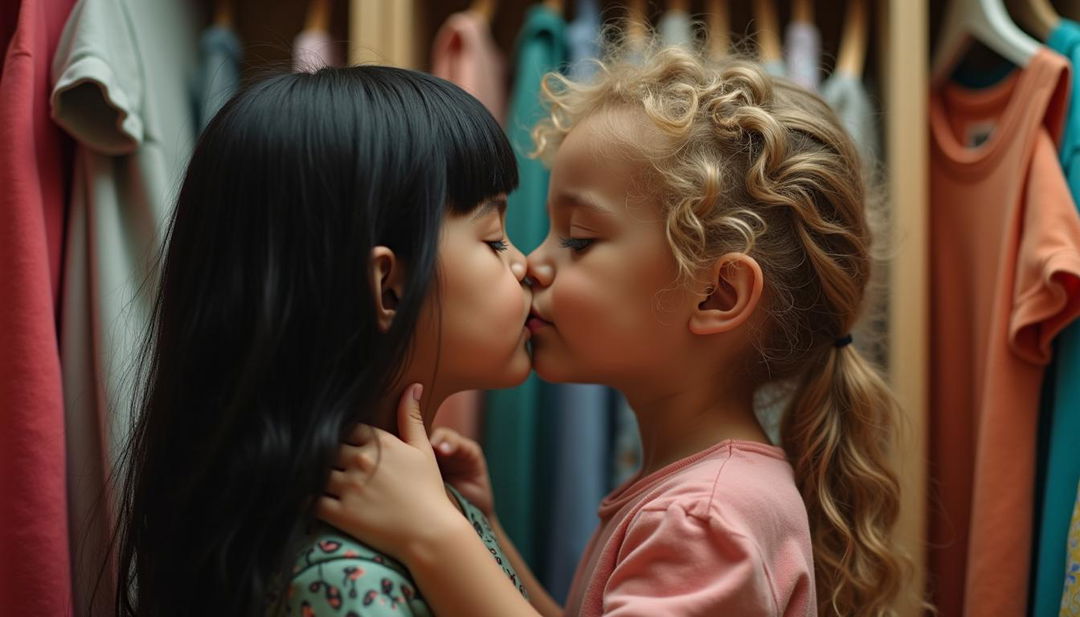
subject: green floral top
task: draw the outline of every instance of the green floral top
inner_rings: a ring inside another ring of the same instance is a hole
[[[285,614],[290,617],[317,617],[322,616],[367,617],[393,616],[398,617],[428,617],[433,614],[404,565],[390,557],[368,547],[357,540],[326,525],[297,556],[287,594]],[[486,517],[454,489],[449,490],[494,558],[524,597],[528,596],[516,573],[495,539],[495,535]]]

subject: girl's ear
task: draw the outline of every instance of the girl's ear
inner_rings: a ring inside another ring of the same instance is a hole
[[[370,261],[370,277],[377,321],[381,332],[388,331],[392,322],[402,294],[402,287],[404,283],[404,274],[402,264],[396,258],[392,250],[384,246],[377,246],[372,249]]]
[[[725,332],[735,329],[747,321],[755,310],[761,298],[763,287],[763,275],[760,266],[755,259],[743,253],[728,253],[721,257],[709,268],[707,282],[700,295],[701,299],[698,305],[691,314],[688,326],[692,334],[707,335]]]

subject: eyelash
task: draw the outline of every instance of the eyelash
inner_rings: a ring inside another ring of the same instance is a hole
[[[508,250],[509,247],[505,240],[498,240],[496,241],[488,241],[486,242],[491,248],[497,252],[502,252]]]
[[[593,240],[585,238],[561,238],[561,247],[568,248],[576,252],[580,252],[586,249],[592,244]]]

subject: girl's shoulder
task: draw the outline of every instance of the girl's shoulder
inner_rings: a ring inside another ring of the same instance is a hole
[[[311,615],[340,615],[344,617],[360,615],[387,615],[424,617],[432,615],[430,609],[421,597],[405,567],[398,561],[328,526],[323,526],[302,547],[291,569],[284,614],[288,616],[307,617]]]
[[[637,511],[656,512],[676,508],[701,521],[723,522],[726,526],[748,529],[763,527],[808,531],[809,526],[804,503],[797,487],[794,472],[781,448],[756,442],[729,440],[716,445],[686,464],[668,473],[652,486],[639,502]]]

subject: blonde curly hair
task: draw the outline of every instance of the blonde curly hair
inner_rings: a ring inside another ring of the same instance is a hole
[[[757,336],[755,356],[747,367],[762,383],[788,379],[798,385],[780,423],[781,443],[794,467],[797,484],[806,504],[813,541],[819,615],[892,616],[909,564],[894,545],[892,533],[899,513],[899,481],[889,462],[899,415],[895,400],[881,377],[852,345],[836,346],[837,340],[850,332],[860,312],[871,271],[870,233],[865,212],[867,198],[859,152],[835,115],[820,98],[791,83],[766,74],[756,63],[735,59],[715,63],[685,48],[631,48],[623,43],[598,63],[598,76],[584,84],[553,73],[544,78],[543,93],[551,112],[533,131],[537,155],[549,160],[567,134],[585,117],[608,110],[638,110],[666,137],[660,143],[626,143],[651,163],[656,175],[653,190],[665,217],[667,236],[684,285],[726,252],[743,251],[758,261],[764,274],[768,324]]]

